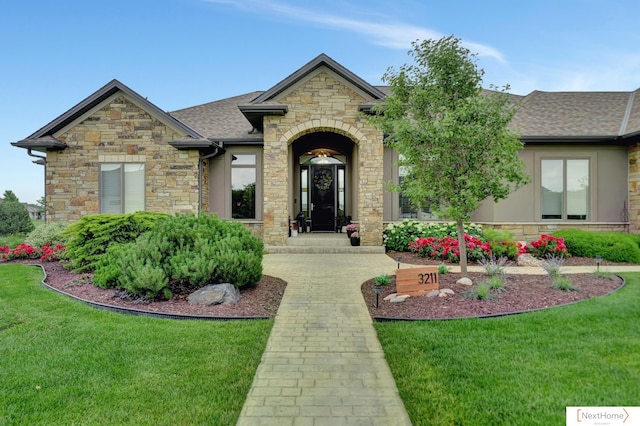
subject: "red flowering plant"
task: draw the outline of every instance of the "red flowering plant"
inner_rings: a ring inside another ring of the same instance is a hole
[[[49,262],[58,260],[60,255],[66,248],[60,244],[53,246],[49,243],[40,248],[31,246],[27,244],[23,243],[12,249],[5,245],[0,247],[0,258],[7,261],[17,259],[37,259],[39,258],[43,261],[47,261]]]
[[[564,241],[564,238],[551,236],[551,235],[542,234],[538,240],[531,242],[529,252],[532,255],[539,258],[544,258],[550,255],[558,257],[569,257],[569,253]]]
[[[436,260],[447,260],[453,263],[459,262],[460,255],[458,239],[449,236],[436,238],[434,237],[421,237],[409,243],[410,250],[418,255]],[[491,249],[489,243],[484,241],[477,237],[465,234],[465,241],[468,260],[478,260],[491,254]]]

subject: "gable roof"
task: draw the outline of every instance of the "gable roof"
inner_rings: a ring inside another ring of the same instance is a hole
[[[174,117],[159,108],[122,83],[114,79],[88,97],[28,137],[20,141],[11,143],[13,146],[44,151],[49,150],[59,150],[67,147],[66,143],[58,140],[53,135],[104,101],[111,96],[118,92],[122,92],[140,107],[160,120],[167,125],[180,130],[189,138],[195,140],[203,140],[202,136],[197,132]]]
[[[355,74],[350,71],[327,55],[322,53],[265,92],[264,92],[250,103],[255,104],[262,103],[271,100],[279,94],[285,91],[296,83],[304,78],[321,66],[325,66],[350,83],[376,100],[381,100],[385,98],[385,94],[374,86],[371,85]]]

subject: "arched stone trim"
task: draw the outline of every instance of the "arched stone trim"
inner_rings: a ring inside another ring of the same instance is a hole
[[[309,120],[293,127],[283,134],[281,141],[290,144],[302,136],[319,131],[325,131],[340,134],[349,138],[357,145],[367,140],[366,136],[358,129],[350,124],[330,119],[319,119]]]

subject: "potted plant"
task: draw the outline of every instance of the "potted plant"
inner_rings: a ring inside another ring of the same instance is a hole
[[[291,236],[293,237],[297,237],[298,235],[298,224],[296,223],[295,222],[292,226],[293,228],[291,232]]]
[[[344,226],[347,225],[348,221],[346,217],[343,215],[339,215],[335,217],[336,227],[336,232],[337,232],[341,233]]]
[[[351,246],[360,246],[360,236],[358,231],[356,230],[357,231],[353,231],[350,236],[350,240]]]
[[[350,239],[352,233],[359,230],[357,224],[351,223],[346,226],[346,229],[347,235]]]

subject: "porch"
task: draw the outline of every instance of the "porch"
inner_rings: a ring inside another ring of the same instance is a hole
[[[345,233],[326,232],[328,233],[300,233],[295,237],[290,237],[286,239],[286,245],[281,246],[269,245],[265,245],[265,252],[272,254],[370,254],[384,254],[385,250],[384,246],[351,246],[350,240]]]

